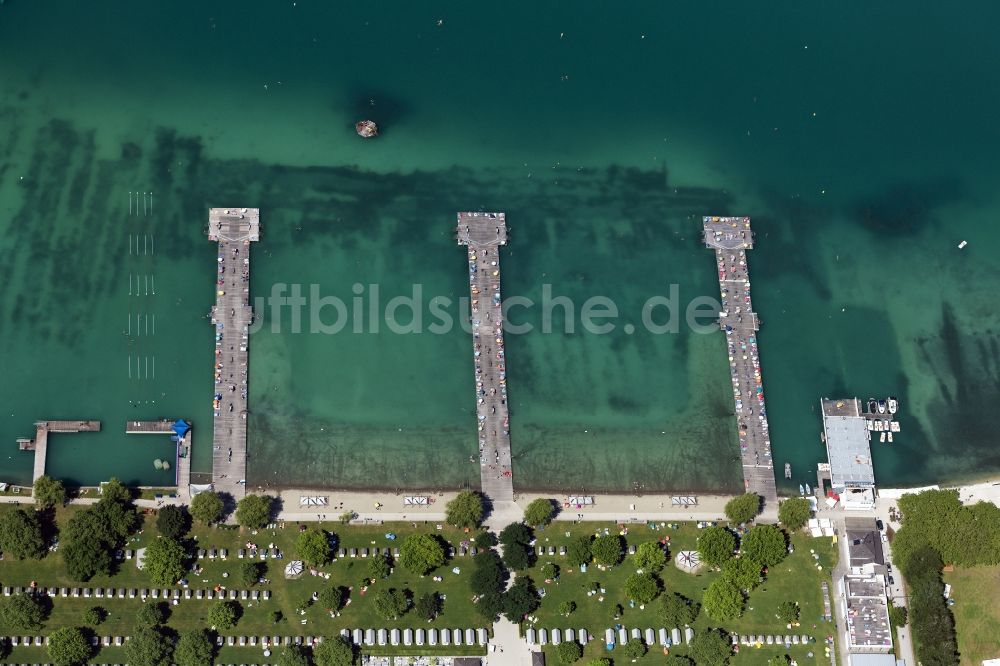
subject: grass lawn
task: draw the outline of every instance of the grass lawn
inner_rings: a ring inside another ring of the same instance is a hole
[[[228,548],[228,560],[200,560],[203,572],[187,576],[192,588],[211,588],[218,585],[240,590],[235,574],[243,560],[237,559],[237,551],[248,539],[263,547],[272,544],[284,552],[284,559],[267,561],[269,582],[258,587],[271,590],[270,601],[242,601],[244,613],[236,627],[223,633],[227,635],[334,636],[343,628],[388,628],[397,627],[476,628],[490,625],[476,612],[467,583],[471,573],[471,557],[456,557],[432,574],[443,577],[440,583],[397,567],[389,578],[378,582],[374,588],[385,586],[410,590],[415,597],[434,590],[444,597],[443,612],[432,624],[418,618],[411,612],[396,621],[385,620],[376,614],[370,601],[374,589],[361,592],[361,582],[367,571],[367,559],[343,558],[320,568],[331,575],[329,580],[307,574],[290,581],[283,576],[284,565],[295,556],[296,523],[290,523],[255,533],[233,529],[195,527],[191,536],[197,538],[197,548]],[[58,550],[39,561],[0,561],[0,584],[25,587],[33,580],[43,587],[152,587],[145,573],[137,569],[132,561],[123,561],[114,576],[99,576],[84,584],[70,580]],[[96,630],[98,635],[131,635],[140,599],[53,598],[52,614],[40,633],[46,634],[63,625],[79,625],[84,610],[99,605],[110,614]],[[432,533],[456,545],[470,536],[452,528],[437,529],[433,523],[344,526],[339,523],[329,523],[322,526],[337,535],[340,547],[348,548],[396,547],[406,535],[416,532]],[[215,600],[182,600],[172,606],[167,625],[179,631],[208,626],[207,615]],[[294,610],[315,592],[330,584],[351,588],[349,603],[334,618],[315,604],[299,615]],[[132,549],[142,547],[156,536],[153,517],[147,515],[143,530],[127,545]],[[482,648],[426,647],[424,654],[482,654]],[[242,649],[226,647],[221,654],[238,653],[224,659],[238,664],[251,657],[238,655]],[[63,523],[80,507],[60,509],[56,522]],[[372,648],[372,652],[404,654],[405,647]],[[37,662],[44,649],[31,648],[19,651],[36,654],[24,661]],[[112,647],[101,651],[99,661],[114,662]],[[278,624],[272,623],[271,614],[276,609],[284,616]],[[256,655],[250,663],[260,660],[260,648],[243,649]],[[0,636],[14,633],[10,628],[0,625]],[[388,532],[397,534],[394,542],[385,537]]]
[[[944,582],[952,586],[951,598],[955,600],[955,604],[951,609],[954,614],[961,664],[978,666],[983,660],[1000,657],[1000,605],[996,602],[1000,597],[1000,566],[980,566],[969,568],[957,568],[952,572],[944,572]]]
[[[824,654],[823,639],[836,633],[833,624],[822,619],[823,608],[821,582],[830,580],[830,572],[835,564],[836,550],[829,539],[814,539],[799,533],[791,541],[796,551],[770,571],[766,581],[750,595],[746,611],[741,618],[724,624],[723,629],[736,634],[807,634],[820,640],[808,646],[746,648],[733,659],[736,664],[764,663],[771,656],[787,652],[801,664],[829,664]],[[618,647],[609,655],[603,644],[605,630],[619,622],[629,629],[634,627],[659,629],[663,625],[658,616],[659,600],[644,607],[630,607],[622,591],[625,579],[637,570],[628,555],[620,566],[602,571],[594,564],[584,573],[566,564],[565,557],[539,556],[534,568],[527,572],[545,594],[541,607],[534,614],[536,628],[585,628],[596,638],[586,647],[585,658],[621,655]],[[669,536],[669,554],[695,549],[699,530],[692,523],[681,523],[677,529],[630,525],[625,539],[631,546]],[[719,574],[707,571],[694,576],[677,569],[671,560],[660,573],[667,593],[677,592],[699,602],[707,585]],[[557,523],[537,533],[537,545],[567,545],[573,538],[607,528],[613,533],[619,531],[619,526],[586,523],[567,526]],[[801,626],[790,630],[775,616],[778,605],[785,601],[797,601],[801,607]],[[539,572],[541,565],[551,561],[560,567],[559,582],[545,583]],[[573,600],[578,608],[568,618],[557,614],[560,603]],[[695,631],[717,626],[703,612],[694,624]],[[655,646],[640,662],[649,662],[662,657],[661,649]],[[586,592],[596,581],[607,593],[587,597]],[[616,602],[626,608],[622,618],[616,622],[612,616]],[[810,549],[815,550],[819,560],[813,559]],[[824,567],[817,571],[816,563]]]

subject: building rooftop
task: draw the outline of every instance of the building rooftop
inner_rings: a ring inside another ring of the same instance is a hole
[[[892,640],[884,582],[880,576],[853,576],[849,575],[844,577],[848,633],[850,650],[881,651],[888,651],[892,649]]]
[[[834,489],[840,490],[847,486],[874,487],[874,474],[867,423],[863,417],[857,416],[857,400],[843,401],[831,401],[824,399],[822,403],[823,407],[823,423],[830,470],[831,484]],[[856,406],[850,410],[846,406],[853,402]],[[828,407],[835,413],[827,413]],[[839,412],[844,412],[850,415],[844,415]]]
[[[897,661],[893,654],[853,654],[849,656],[849,662],[850,666],[897,666]]]
[[[846,522],[846,531],[851,567],[859,567],[869,564],[885,565],[885,561],[881,538],[876,526],[874,519],[862,518],[848,518]]]

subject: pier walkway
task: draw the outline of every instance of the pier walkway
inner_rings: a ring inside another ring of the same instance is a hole
[[[32,483],[45,474],[48,438],[48,433],[100,432],[102,422],[94,420],[49,420],[35,422],[36,432],[34,440],[24,439],[18,439],[19,449],[34,451],[34,458]]]
[[[213,454],[212,478],[216,492],[227,493],[237,501],[245,495],[247,446],[248,336],[253,314],[249,299],[250,261],[250,243],[259,240],[259,208],[212,208],[209,212],[208,240],[218,242],[216,302],[211,314],[215,330]]]
[[[738,432],[746,491],[756,493],[763,498],[765,511],[776,511],[777,501],[776,486],[762,382],[762,373],[756,336],[759,325],[758,318],[752,307],[746,251],[753,248],[753,235],[748,217],[725,217],[705,216],[703,220],[705,246],[715,250],[721,297],[720,327],[725,331],[738,428]]]
[[[502,302],[500,286],[500,247],[508,242],[504,213],[463,212],[458,214],[457,243],[468,247],[468,263],[471,299],[470,308],[474,348],[478,438],[482,491],[495,504],[513,502],[513,490],[506,380],[506,364],[504,348]]]

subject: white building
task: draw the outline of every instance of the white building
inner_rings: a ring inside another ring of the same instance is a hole
[[[844,510],[872,510],[875,505],[875,479],[870,447],[870,435],[866,420],[861,414],[860,401],[856,398],[840,400],[822,399],[821,405],[825,441],[830,469],[831,488],[840,498]]]
[[[882,575],[873,573],[860,575],[850,574],[844,576],[841,582],[841,592],[845,599],[845,606],[848,643],[848,651],[853,654],[862,653],[891,653],[893,646],[886,593],[885,580]]]

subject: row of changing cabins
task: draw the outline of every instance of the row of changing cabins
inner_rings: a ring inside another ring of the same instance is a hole
[[[649,647],[657,643],[664,648],[679,644],[690,642],[694,636],[694,630],[690,627],[685,627],[683,631],[676,627],[671,629],[661,628],[657,631],[651,628],[643,630],[636,628],[628,629],[621,627],[616,630],[609,627],[605,633],[605,642],[608,649],[613,649],[616,644],[626,644],[630,638],[643,640]],[[575,631],[571,627],[564,630],[555,628],[550,631],[544,628],[538,629],[528,627],[525,633],[526,641],[531,645],[557,645],[564,641],[569,642],[577,641],[584,644],[589,640],[586,628]],[[811,642],[810,637],[806,635],[789,635],[781,636],[747,635],[741,636],[733,634],[731,638],[733,644],[752,645],[760,644],[777,645],[790,645],[807,644]]]
[[[67,587],[29,588],[4,586],[2,590],[5,596],[35,593],[42,596],[70,598],[146,599],[178,600],[182,599],[211,600],[215,599],[248,600],[270,600],[271,590],[248,590],[224,589],[218,590],[197,588],[172,589],[146,588],[91,588]]]
[[[341,629],[340,635],[360,646],[411,645],[421,646],[425,645],[434,646],[476,646],[486,646],[489,640],[489,635],[486,628],[447,629],[423,628],[412,629],[408,628],[376,629]]]

